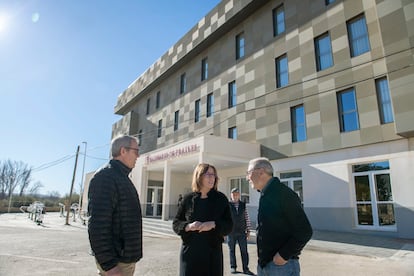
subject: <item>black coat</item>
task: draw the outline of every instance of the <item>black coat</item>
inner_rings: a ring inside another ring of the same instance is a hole
[[[223,265],[222,244],[224,237],[232,231],[233,223],[227,197],[222,193],[215,190],[211,190],[206,199],[201,199],[201,193],[194,192],[185,195],[173,221],[173,229],[182,239],[182,247],[180,257],[180,275],[193,276],[200,276],[204,275],[219,276],[223,274]],[[208,232],[185,231],[185,227],[196,220],[201,221],[215,221],[216,227]],[[199,220],[201,216],[205,220]]]
[[[97,172],[91,180],[88,193],[89,201],[88,209],[90,217],[88,230],[90,243],[93,252],[99,264],[106,271],[116,266],[118,262],[129,263],[136,262],[142,258],[142,218],[140,202],[137,191],[128,176],[131,170],[118,160],[111,160],[108,165]]]
[[[295,192],[285,185],[281,183],[277,177],[273,177],[261,193],[259,204],[257,234],[257,241],[259,265],[263,267],[272,260],[274,255],[278,253],[286,260],[298,257],[302,249],[311,238],[313,231],[306,215],[302,207],[300,199]]]

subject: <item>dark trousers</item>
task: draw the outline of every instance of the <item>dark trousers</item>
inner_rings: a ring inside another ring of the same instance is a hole
[[[223,256],[222,245],[221,243],[214,247],[209,244],[207,240],[199,239],[197,240],[196,238],[191,241],[191,245],[182,245],[181,251],[180,262],[180,276],[223,276]]]
[[[246,234],[242,233],[239,234],[236,233],[228,235],[228,243],[230,255],[230,264],[231,268],[235,268],[237,267],[235,250],[236,244],[237,242],[238,244],[240,249],[241,255],[242,260],[243,270],[244,271],[248,270],[249,258],[247,248],[247,238]]]

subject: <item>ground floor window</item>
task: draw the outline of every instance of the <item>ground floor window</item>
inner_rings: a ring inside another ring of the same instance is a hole
[[[384,161],[380,162],[353,165],[352,167],[354,186],[355,190],[356,214],[357,221],[356,222],[358,226],[366,226],[370,228],[381,228],[394,227],[395,225],[394,205],[392,193],[392,188],[389,169],[389,161]]]
[[[246,203],[249,203],[250,196],[249,193],[249,182],[244,178],[246,177],[237,177],[239,178],[234,178],[230,179],[230,191],[234,188],[238,188],[240,192],[240,200]]]
[[[286,172],[280,173],[280,181],[291,189],[296,192],[299,197],[301,201],[303,207],[303,190],[302,179],[302,175],[301,171],[293,171],[291,172]]]

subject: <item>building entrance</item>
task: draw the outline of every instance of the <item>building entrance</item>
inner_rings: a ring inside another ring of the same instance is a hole
[[[162,213],[163,192],[163,187],[151,186],[149,186],[147,190],[146,214],[147,217],[161,217]]]

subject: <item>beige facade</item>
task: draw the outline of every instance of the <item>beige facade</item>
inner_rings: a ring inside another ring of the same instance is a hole
[[[304,206],[314,228],[344,231],[374,231],[382,234],[414,238],[414,198],[406,196],[414,194],[414,107],[414,2],[399,0],[372,0],[334,1],[316,0],[302,1],[224,0],[208,14],[126,89],[118,98],[114,112],[124,117],[113,126],[113,135],[128,134],[137,136],[140,140],[141,156],[134,171],[134,180],[147,208],[152,210],[146,214],[169,218],[174,214],[174,199],[190,187],[192,170],[197,162],[210,162],[218,167],[221,180],[221,190],[227,194],[235,179],[243,179],[248,160],[256,155],[249,152],[239,157],[229,149],[235,148],[239,152],[257,147],[257,155],[268,157],[275,166],[276,174],[302,196]],[[248,206],[254,221],[259,195],[250,188]],[[204,144],[198,140],[211,141],[196,153],[187,146]],[[390,99],[380,97],[380,84],[387,86]],[[233,103],[228,102],[230,86],[237,91]],[[168,153],[177,148],[187,153],[172,156]],[[297,107],[303,112],[303,123],[294,113]],[[319,58],[327,52],[330,57],[330,64]],[[148,164],[149,157],[160,151],[164,152]],[[202,61],[207,62],[206,75],[202,76]],[[391,115],[382,109],[387,105]],[[228,139],[230,131],[236,139]],[[151,205],[158,200],[158,208]],[[239,143],[246,144],[239,150]]]

